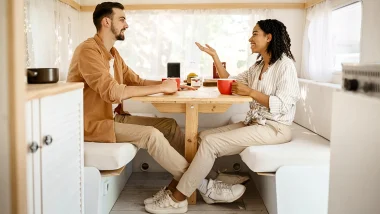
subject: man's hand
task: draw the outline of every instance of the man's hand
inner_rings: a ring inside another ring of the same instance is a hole
[[[216,50],[212,48],[212,47],[207,44],[206,43],[206,47],[203,46],[197,42],[195,42],[195,43],[201,51],[202,51],[208,54],[213,57],[217,55],[217,54]]]
[[[183,90],[197,90],[197,88],[190,86],[184,85],[180,85],[180,89]]]
[[[169,79],[164,81],[163,81],[161,85],[162,89],[162,92],[168,94],[175,93],[177,90],[177,82],[174,80]]]
[[[246,85],[238,82],[233,82],[232,85],[232,93],[235,94],[245,96],[250,96],[253,89],[252,89]]]

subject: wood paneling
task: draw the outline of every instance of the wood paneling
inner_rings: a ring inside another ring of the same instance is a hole
[[[81,9],[81,8],[80,4],[79,4],[73,0],[58,0],[61,2],[66,4],[70,6],[78,11],[82,10]]]
[[[227,111],[230,107],[233,104],[199,104],[199,112],[202,113],[223,113]]]
[[[120,168],[115,170],[101,170],[100,172],[102,177],[108,177],[117,176],[121,174],[124,170],[126,166],[124,166]]]
[[[27,90],[26,99],[28,100],[40,98],[42,97],[54,95],[74,90],[76,89],[80,89],[84,87],[84,83],[73,83],[57,82],[59,83],[45,84],[27,84],[26,88]]]
[[[277,174],[274,172],[257,172],[258,175],[265,176],[274,176]]]
[[[185,151],[185,157],[188,162],[191,163],[197,151],[198,141],[198,104],[192,104],[188,103],[187,105],[186,103],[186,121],[185,138],[185,142],[186,146]],[[189,204],[196,204],[196,190],[188,199]]]
[[[307,0],[307,2],[305,4],[305,9],[309,8],[326,0]]]
[[[202,4],[144,4],[128,5],[124,5],[125,10],[184,10],[205,9],[209,9],[207,10],[214,9],[305,9],[305,3],[204,3]],[[81,6],[81,11],[91,12],[95,10],[95,6]]]
[[[165,104],[161,103],[152,103],[152,104],[159,112],[164,113],[182,113],[186,112],[186,104],[184,103],[169,103]]]
[[[25,85],[24,81],[25,67],[25,57],[24,18],[24,0],[13,0],[8,1],[7,16],[7,40],[8,46],[7,50],[8,58],[8,69],[4,71],[8,73],[8,87],[9,125],[10,146],[11,166],[11,186],[12,194],[11,198],[12,204],[12,213],[19,214],[23,214],[27,213],[27,196],[26,173],[26,154],[27,150],[25,144]]]
[[[192,102],[190,103],[205,104],[216,104],[216,103],[220,104],[241,103],[248,102],[252,101],[252,98],[248,96],[223,95],[219,93],[218,89],[214,87],[203,87],[195,91],[181,91],[174,93],[176,94],[168,95],[162,93],[149,96],[134,97],[130,99],[143,102],[158,103],[187,103]]]
[[[185,113],[186,109],[186,104],[182,103],[166,103],[168,104],[160,103],[152,103],[152,104],[156,109],[162,113]],[[223,113],[227,111],[230,107],[233,104],[199,104],[199,113]]]

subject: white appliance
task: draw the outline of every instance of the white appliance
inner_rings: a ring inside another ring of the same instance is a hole
[[[329,203],[328,214],[376,214],[380,213],[380,98],[364,94],[344,91],[334,92],[333,101],[331,147],[330,184],[329,191]]]
[[[380,63],[374,63],[370,64],[342,64],[343,71],[342,72],[342,87],[345,91],[349,91],[366,94],[370,96],[375,96],[380,97]]]

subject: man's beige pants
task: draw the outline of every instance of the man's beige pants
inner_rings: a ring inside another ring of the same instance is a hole
[[[246,148],[254,145],[258,146],[262,145],[279,144],[289,142],[291,139],[291,130],[289,126],[272,121],[267,121],[265,125],[257,125],[245,126],[242,122],[204,131],[199,134],[199,142],[200,144],[197,152],[191,164],[180,180],[177,188],[180,192],[189,197],[199,186],[204,178],[206,177],[212,168],[217,157],[239,154]]]
[[[166,170],[173,175],[175,180],[179,181],[183,174],[185,172],[189,165],[185,158],[183,157],[184,151],[184,135],[181,131],[175,120],[170,118],[141,117],[139,116],[121,115],[117,114],[115,117],[115,133],[117,142],[131,142],[139,148],[146,149],[156,162],[162,166]]]

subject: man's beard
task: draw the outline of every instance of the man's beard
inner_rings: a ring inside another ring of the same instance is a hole
[[[120,30],[120,32],[118,35],[116,31],[116,30],[112,24],[111,26],[111,30],[112,32],[115,36],[116,40],[118,40],[122,41],[126,38],[125,37],[121,32],[121,31],[125,29]]]

